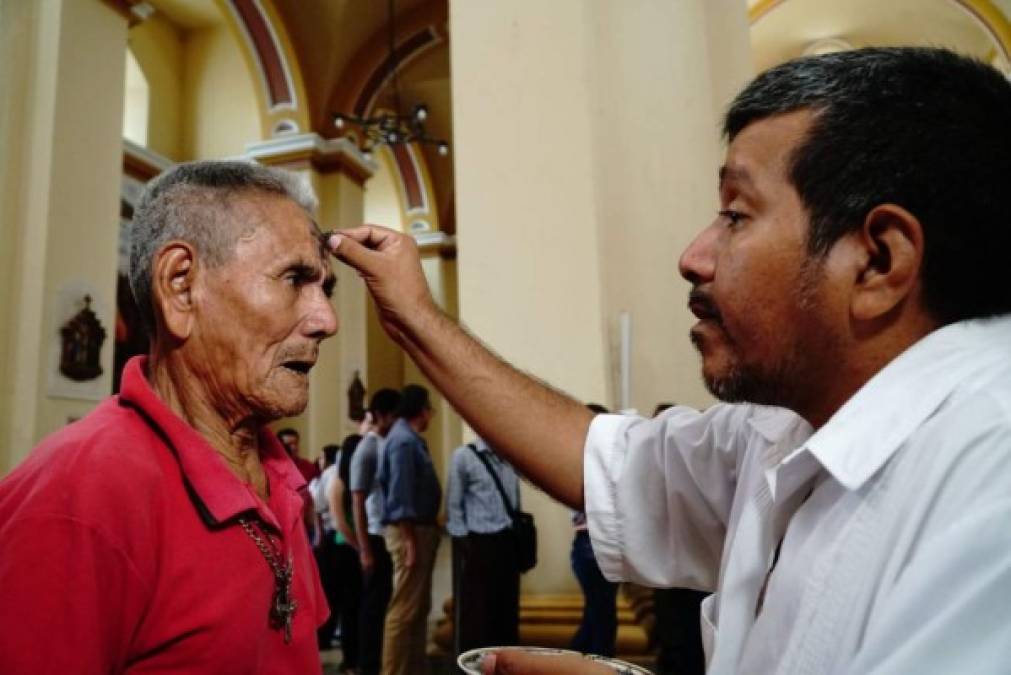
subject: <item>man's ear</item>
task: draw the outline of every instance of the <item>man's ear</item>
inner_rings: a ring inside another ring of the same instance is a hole
[[[869,212],[860,230],[856,234],[856,243],[862,255],[851,303],[851,310],[855,320],[875,320],[890,312],[917,291],[924,257],[924,238],[922,225],[916,217],[902,207],[892,204],[884,204],[876,207]]]
[[[163,325],[168,334],[177,341],[184,341],[191,334],[194,318],[193,295],[193,285],[196,272],[196,257],[194,248],[186,242],[172,241],[159,250],[153,263],[152,286],[154,301],[160,310]]]

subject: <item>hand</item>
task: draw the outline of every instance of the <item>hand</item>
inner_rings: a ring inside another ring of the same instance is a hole
[[[603,664],[594,663],[575,655],[549,655],[531,654],[518,651],[504,650],[485,657],[482,666],[483,675],[615,675],[615,670]]]
[[[359,551],[359,560],[362,573],[367,576],[371,574],[375,566],[375,560],[370,549],[367,547],[362,547]]]
[[[356,228],[341,230],[331,235],[327,242],[333,254],[341,261],[357,270],[374,298],[382,325],[394,340],[401,342],[404,328],[409,320],[415,320],[427,313],[438,312],[420,264],[420,255],[413,237],[380,226],[364,225]]]
[[[406,568],[410,569],[414,567],[416,563],[416,544],[412,536],[405,543],[405,559],[404,564]]]

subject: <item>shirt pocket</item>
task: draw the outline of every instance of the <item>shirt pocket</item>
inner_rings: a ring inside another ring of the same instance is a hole
[[[701,634],[706,663],[708,665],[711,659],[717,635],[717,627],[714,619],[718,593],[713,593],[706,597],[702,602],[700,606],[700,618]]]

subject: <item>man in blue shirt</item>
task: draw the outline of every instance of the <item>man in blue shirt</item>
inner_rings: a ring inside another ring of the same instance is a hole
[[[453,538],[454,649],[457,654],[479,647],[517,644],[519,615],[519,572],[516,557],[516,542],[510,513],[520,509],[519,480],[512,466],[493,451],[482,438],[474,442],[460,447],[454,452],[447,481],[447,530]],[[498,482],[492,476],[491,471],[495,472]]]
[[[388,434],[384,451],[380,454],[379,477],[384,497],[387,547],[394,564],[394,590],[387,613],[384,633],[382,674],[387,675],[418,675],[428,671],[425,655],[427,617],[431,606],[431,580],[439,539],[436,521],[442,496],[441,489],[426,443],[420,435],[428,428],[433,414],[427,390],[419,385],[407,385],[403,391],[397,420]]]

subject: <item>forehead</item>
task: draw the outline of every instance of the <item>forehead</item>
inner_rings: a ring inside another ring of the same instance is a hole
[[[720,172],[721,185],[728,183],[767,189],[787,181],[791,157],[798,146],[805,139],[813,119],[813,113],[808,110],[798,110],[761,119],[751,123],[737,134],[728,147],[726,161]]]
[[[296,202],[279,195],[253,193],[236,198],[233,206],[241,231],[236,248],[237,258],[253,257],[275,259],[297,257],[306,261],[319,262],[329,268],[329,258],[323,245],[318,227],[309,216]]]

